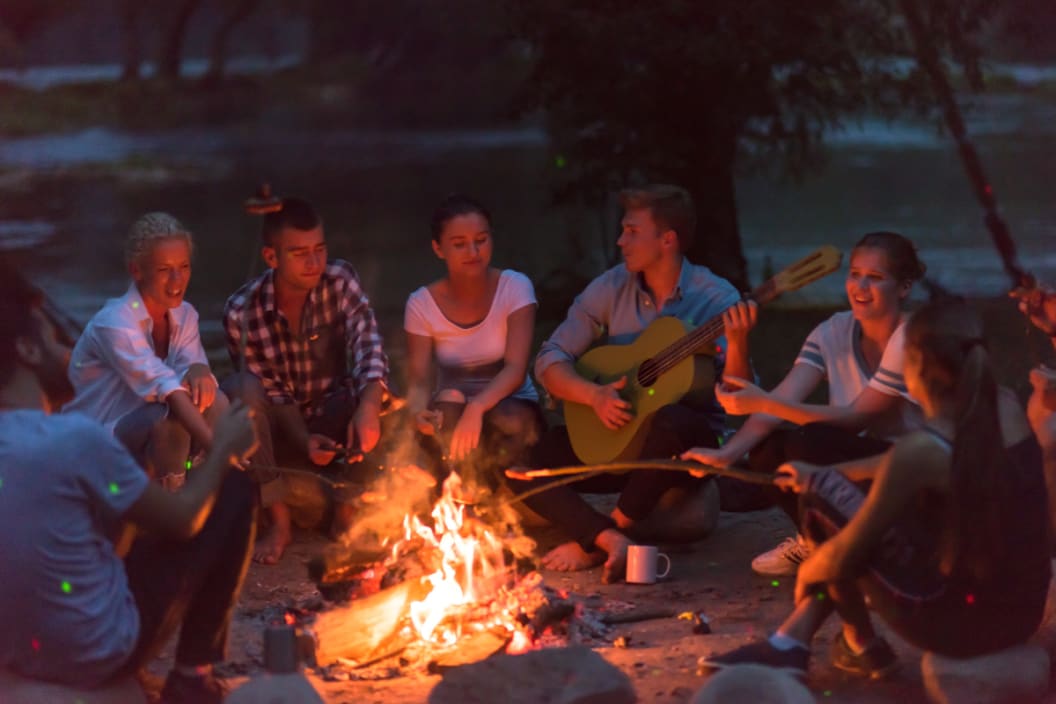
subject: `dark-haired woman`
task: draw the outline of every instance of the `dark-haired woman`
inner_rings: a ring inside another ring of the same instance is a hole
[[[413,292],[406,303],[404,327],[407,334],[409,381],[408,403],[419,431],[426,436],[439,435],[445,457],[467,467],[482,468],[480,462],[463,462],[475,458],[484,437],[498,441],[492,460],[511,464],[538,439],[541,422],[537,393],[527,374],[537,304],[530,280],[522,273],[490,267],[493,248],[490,215],[481,204],[465,196],[451,196],[438,207],[432,219],[432,249],[446,267],[446,276]]]
[[[1050,577],[1047,507],[1040,448],[1013,393],[996,386],[978,317],[964,304],[931,304],[915,314],[905,328],[905,376],[908,389],[920,402],[927,424],[898,440],[888,452],[870,462],[876,480],[867,496],[848,480],[840,466],[828,468],[797,462],[779,467],[780,483],[801,495],[803,533],[816,547],[798,570],[794,612],[769,639],[708,660],[714,669],[742,662],[759,662],[803,673],[807,668],[810,640],[833,610],[844,622],[832,651],[833,664],[841,669],[877,678],[893,670],[897,662],[891,648],[873,629],[866,604],[903,638],[921,649],[955,657],[972,657],[1026,642],[1042,619]]]
[[[683,454],[683,458],[725,467],[751,452],[750,465],[756,471],[773,473],[782,462],[797,459],[826,464],[879,454],[889,448],[889,441],[920,425],[920,410],[907,392],[903,379],[903,307],[915,281],[923,277],[924,268],[911,241],[895,232],[877,232],[864,235],[852,250],[845,288],[850,310],[837,313],[812,330],[787,376],[769,393],[743,380],[725,378],[726,388],[718,388],[715,394],[727,412],[734,415],[752,414],[739,431],[718,449],[695,448]],[[753,510],[779,501],[796,521],[796,502],[773,490],[767,491],[723,480],[719,484],[725,509]],[[807,552],[799,535],[754,558],[752,568],[761,575],[793,575]],[[803,402],[823,381],[828,382],[828,405]],[[783,420],[800,427],[778,429]]]

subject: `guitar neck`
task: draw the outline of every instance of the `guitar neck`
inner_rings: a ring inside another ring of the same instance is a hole
[[[701,325],[676,342],[661,351],[642,365],[642,373],[648,377],[657,376],[698,351],[704,346],[713,342],[722,335],[724,328],[722,317],[726,310]],[[770,279],[749,293],[745,300],[752,300],[762,306],[777,297],[780,292],[775,279]],[[647,377],[643,382],[650,382]]]
[[[746,298],[761,305],[766,304],[784,292],[796,290],[836,270],[842,257],[836,248],[826,245],[813,252],[785,269],[751,292]],[[639,368],[638,381],[646,386],[652,385],[659,376],[719,337],[723,333],[722,313],[712,318],[651,358],[644,361]]]

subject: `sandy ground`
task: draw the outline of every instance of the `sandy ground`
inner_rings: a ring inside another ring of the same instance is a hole
[[[792,525],[777,509],[752,513],[723,513],[718,527],[708,539],[691,545],[665,547],[673,562],[671,577],[654,586],[601,585],[600,569],[574,574],[544,572],[547,584],[583,595],[599,594],[605,599],[630,603],[640,607],[677,605],[679,610],[702,611],[711,619],[712,634],[693,635],[690,623],[672,618],[624,625],[612,634],[630,636],[628,648],[598,647],[599,653],[630,676],[641,702],[687,702],[705,680],[695,672],[698,657],[728,650],[771,632],[789,611],[794,580],[764,578],[751,572],[750,559],[792,533]],[[236,686],[246,675],[260,671],[263,613],[281,613],[281,608],[319,596],[307,575],[306,562],[326,546],[326,538],[316,533],[302,530],[279,566],[251,565],[230,636],[229,659],[223,670]],[[837,626],[834,618],[817,637],[808,684],[820,702],[897,702],[907,704],[926,701],[922,687],[919,652],[888,634],[903,664],[895,678],[882,682],[863,681],[836,670],[828,664],[828,651]],[[1026,371],[1041,360],[1056,364],[1046,340],[1038,340],[1007,300],[979,302],[997,354],[999,379],[1026,396]],[[756,366],[765,387],[774,385],[786,371],[807,331],[833,311],[825,309],[792,310],[769,318],[775,324],[761,325],[753,333],[753,349],[775,350],[775,354],[757,355]],[[327,702],[396,704],[424,702],[440,677],[409,674],[391,680],[325,682],[308,673]],[[168,669],[174,645],[152,669],[161,675]],[[1056,694],[1047,700],[1056,704]]]
[[[674,562],[670,577],[654,586],[601,584],[600,569],[570,574],[543,571],[547,584],[583,595],[599,594],[605,599],[626,602],[639,607],[676,605],[678,609],[703,611],[711,620],[712,634],[694,635],[689,622],[673,618],[616,626],[612,636],[629,636],[629,646],[621,649],[608,644],[596,650],[630,677],[641,702],[687,702],[705,680],[695,672],[699,656],[728,650],[772,631],[789,610],[794,580],[763,578],[750,571],[750,558],[791,533],[791,525],[777,509],[743,514],[722,513],[718,528],[708,539],[692,545],[663,547]],[[252,565],[245,584],[230,637],[229,660],[223,671],[231,675],[231,684],[238,685],[245,675],[260,671],[262,614],[318,595],[306,572],[306,562],[326,545],[325,537],[302,531],[278,567]],[[848,676],[828,665],[828,650],[837,626],[834,618],[817,637],[808,685],[820,702],[897,702],[908,704],[926,701],[921,684],[920,652],[889,636],[904,665],[890,681],[872,682]],[[389,680],[326,682],[309,672],[311,680],[327,702],[393,704],[423,702],[440,677],[410,673]],[[172,651],[172,644],[154,669],[163,673]]]

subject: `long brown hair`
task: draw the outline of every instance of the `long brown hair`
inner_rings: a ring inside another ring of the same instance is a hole
[[[921,381],[926,393],[935,398],[952,401],[955,409],[955,429],[951,465],[951,483],[950,520],[946,526],[942,546],[942,568],[944,573],[980,577],[990,576],[993,561],[1000,553],[1002,493],[1008,490],[1000,476],[1009,461],[1000,429],[997,389],[984,339],[982,321],[965,303],[937,302],[928,304],[916,312],[907,324],[905,334],[906,349],[918,351],[921,361]]]

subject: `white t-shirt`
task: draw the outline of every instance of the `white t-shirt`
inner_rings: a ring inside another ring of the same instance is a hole
[[[835,406],[849,406],[867,386],[887,395],[901,397],[901,421],[877,434],[890,438],[919,427],[923,421],[919,407],[909,394],[903,377],[904,355],[904,323],[895,329],[885,348],[876,372],[870,376],[860,347],[860,326],[849,310],[835,314],[817,326],[810,334],[801,349],[795,363],[809,365],[823,372],[828,383],[829,403]]]
[[[524,274],[511,270],[502,270],[490,309],[484,319],[475,325],[466,327],[455,324],[444,315],[427,287],[420,287],[411,294],[406,302],[404,328],[409,334],[432,338],[438,371],[438,388],[457,388],[469,397],[475,395],[495,377],[505,356],[509,316],[524,307],[537,304],[532,283]],[[538,399],[537,393],[526,373],[522,386],[511,395],[517,398]]]
[[[95,419],[112,430],[125,415],[150,403],[163,403],[170,394],[182,390],[181,380],[193,364],[209,365],[200,337],[197,311],[186,301],[168,311],[170,326],[169,352],[164,361],[155,354],[152,333],[153,323],[134,282],[122,297],[108,300],[104,306],[90,321],[73,349],[68,375],[77,393],[63,408],[63,413],[78,412]]]
[[[35,410],[0,411],[0,570],[0,668],[10,668],[30,677],[80,686],[94,686],[108,678],[128,659],[136,644],[140,627],[139,616],[121,559],[114,552],[110,538],[119,518],[139,499],[150,480],[125,449],[97,422],[77,413],[48,416]]]

